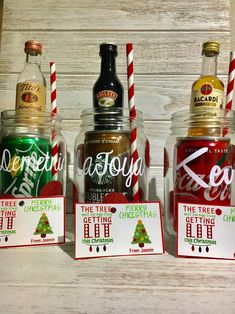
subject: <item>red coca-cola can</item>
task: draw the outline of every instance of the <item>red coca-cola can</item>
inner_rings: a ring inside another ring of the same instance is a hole
[[[215,139],[204,137],[191,137],[187,138],[178,138],[174,150],[174,187],[172,212],[174,224],[174,229],[177,230],[178,219],[177,208],[179,202],[185,202],[195,204],[205,204],[225,206],[230,205],[231,195],[231,185],[233,177],[234,149],[228,138],[215,138]]]

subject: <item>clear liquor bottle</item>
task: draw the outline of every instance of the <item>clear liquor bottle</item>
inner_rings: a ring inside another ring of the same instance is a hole
[[[16,93],[16,101],[15,106],[16,110],[21,112],[31,110],[35,110],[41,112],[46,112],[46,81],[44,76],[41,70],[40,63],[41,56],[42,52],[42,44],[34,40],[30,40],[25,42],[25,46],[26,60],[25,65],[22,71],[19,75],[17,80]]]
[[[222,81],[217,77],[217,58],[219,54],[220,44],[217,42],[209,41],[202,44],[202,67],[201,76],[193,83],[192,87],[190,109],[190,113],[193,114],[193,120],[189,129],[189,136],[220,136],[222,130],[219,122],[221,114],[221,108],[223,108],[224,92],[224,85]]]

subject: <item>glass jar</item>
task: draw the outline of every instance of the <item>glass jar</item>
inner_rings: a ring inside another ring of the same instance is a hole
[[[216,109],[217,112],[205,110],[201,110],[199,114],[191,114],[185,110],[174,113],[171,120],[171,133],[166,142],[164,150],[164,197],[165,219],[165,227],[167,235],[175,237],[177,233],[178,223],[178,203],[199,204],[204,204],[222,206],[228,206],[235,203],[234,156],[235,132],[235,112],[231,110]]]
[[[0,163],[1,195],[5,196],[22,198],[27,197],[36,197],[41,196],[46,197],[58,195],[65,195],[66,187],[66,145],[63,137],[61,133],[61,116],[48,113],[43,113],[35,111],[27,111],[22,112],[13,110],[1,111],[0,148]]]
[[[137,201],[148,201],[148,182],[147,178],[149,163],[149,147],[147,139],[144,134],[143,125],[143,116],[141,112],[137,110],[137,116],[132,124],[132,128],[137,128],[137,139],[136,141],[138,156],[133,158],[131,154],[131,135],[133,132],[130,127],[130,118],[128,109],[115,108],[85,109],[81,115],[81,133],[76,137],[75,147],[74,170],[74,179],[76,190],[75,201],[81,202],[92,203],[110,202],[115,203],[136,201],[135,188],[138,194]],[[136,179],[137,183],[134,188],[134,180]]]

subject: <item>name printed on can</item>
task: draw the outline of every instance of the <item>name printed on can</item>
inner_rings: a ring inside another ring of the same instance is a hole
[[[179,163],[175,168],[175,177],[174,181],[176,186],[178,186],[179,190],[185,189],[189,191],[190,190],[194,191],[203,188],[205,189],[204,194],[205,199],[210,200],[217,198],[219,193],[221,198],[222,199],[226,197],[226,191],[228,187],[233,181],[234,171],[230,165],[222,168],[218,165],[212,166],[210,170],[209,175],[201,174],[197,174],[187,165],[192,161],[201,156],[209,151],[209,147],[202,147]],[[226,190],[218,189],[217,195],[213,198],[211,198],[210,189],[217,188],[221,186],[223,184]],[[185,170],[185,175],[181,176],[176,175],[177,171],[182,168]],[[205,179],[207,179],[207,184]]]
[[[16,155],[12,156],[10,151],[8,149],[4,149],[2,153],[0,165],[0,171],[4,170],[2,171],[13,173],[17,173],[18,171],[22,171],[26,167],[31,167],[33,171],[37,172],[40,171],[51,171],[54,166],[55,170],[59,171],[63,170],[64,166],[65,158],[61,156],[61,154],[58,155],[60,156],[53,156],[52,158],[48,152],[43,154],[43,156],[39,156],[39,158],[37,158],[37,154],[31,154],[31,156],[23,156],[21,157]]]
[[[95,173],[98,177],[102,177],[108,172],[111,176],[115,177],[120,174],[124,177],[126,177],[126,187],[130,187],[131,185],[133,175],[139,176],[143,176],[145,171],[144,163],[143,158],[138,158],[135,162],[132,158],[124,157],[121,161],[118,156],[111,156],[114,150],[107,152],[101,152],[97,154],[94,158],[90,156],[85,159],[83,165],[82,169],[77,169],[78,176],[85,175],[94,176]],[[94,165],[94,159],[103,161]],[[82,153],[79,150],[78,154]]]
[[[233,177],[234,171],[233,171],[231,166],[225,166],[227,167],[221,169],[220,166],[216,165],[213,166],[210,171],[209,178],[209,184],[208,184],[198,175],[190,169],[187,165],[189,162],[204,154],[204,153],[209,151],[209,147],[205,147],[200,149],[188,157],[179,164],[176,166],[176,170],[178,170],[182,167],[183,167],[190,177],[194,179],[200,186],[204,188],[208,188],[211,186],[220,186],[223,182],[227,184],[228,185],[232,183]],[[217,182],[216,183],[216,179],[222,175],[222,178]]]

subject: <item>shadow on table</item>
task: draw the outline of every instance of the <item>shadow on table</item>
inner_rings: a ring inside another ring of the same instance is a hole
[[[173,238],[167,238],[165,241],[165,251],[169,254],[175,257],[176,257],[176,248],[177,248],[176,244],[176,240]]]
[[[61,245],[60,246],[61,249],[68,255],[72,258],[74,259],[75,255],[74,238],[74,223],[73,218],[74,220],[74,215],[71,213],[66,215],[66,243]]]
[[[71,229],[71,221],[67,221],[69,220],[67,218],[66,231],[66,243],[59,246],[67,255],[69,255],[73,260],[75,256],[75,249],[74,236],[73,229]],[[165,250],[168,254],[173,256],[176,257],[176,240],[173,238],[167,238],[164,244]],[[73,214],[68,216],[72,216],[68,218],[72,219]]]
[[[67,242],[64,244],[60,245],[60,248],[68,255],[69,255],[73,260],[75,256],[75,252],[74,241],[72,242]]]

